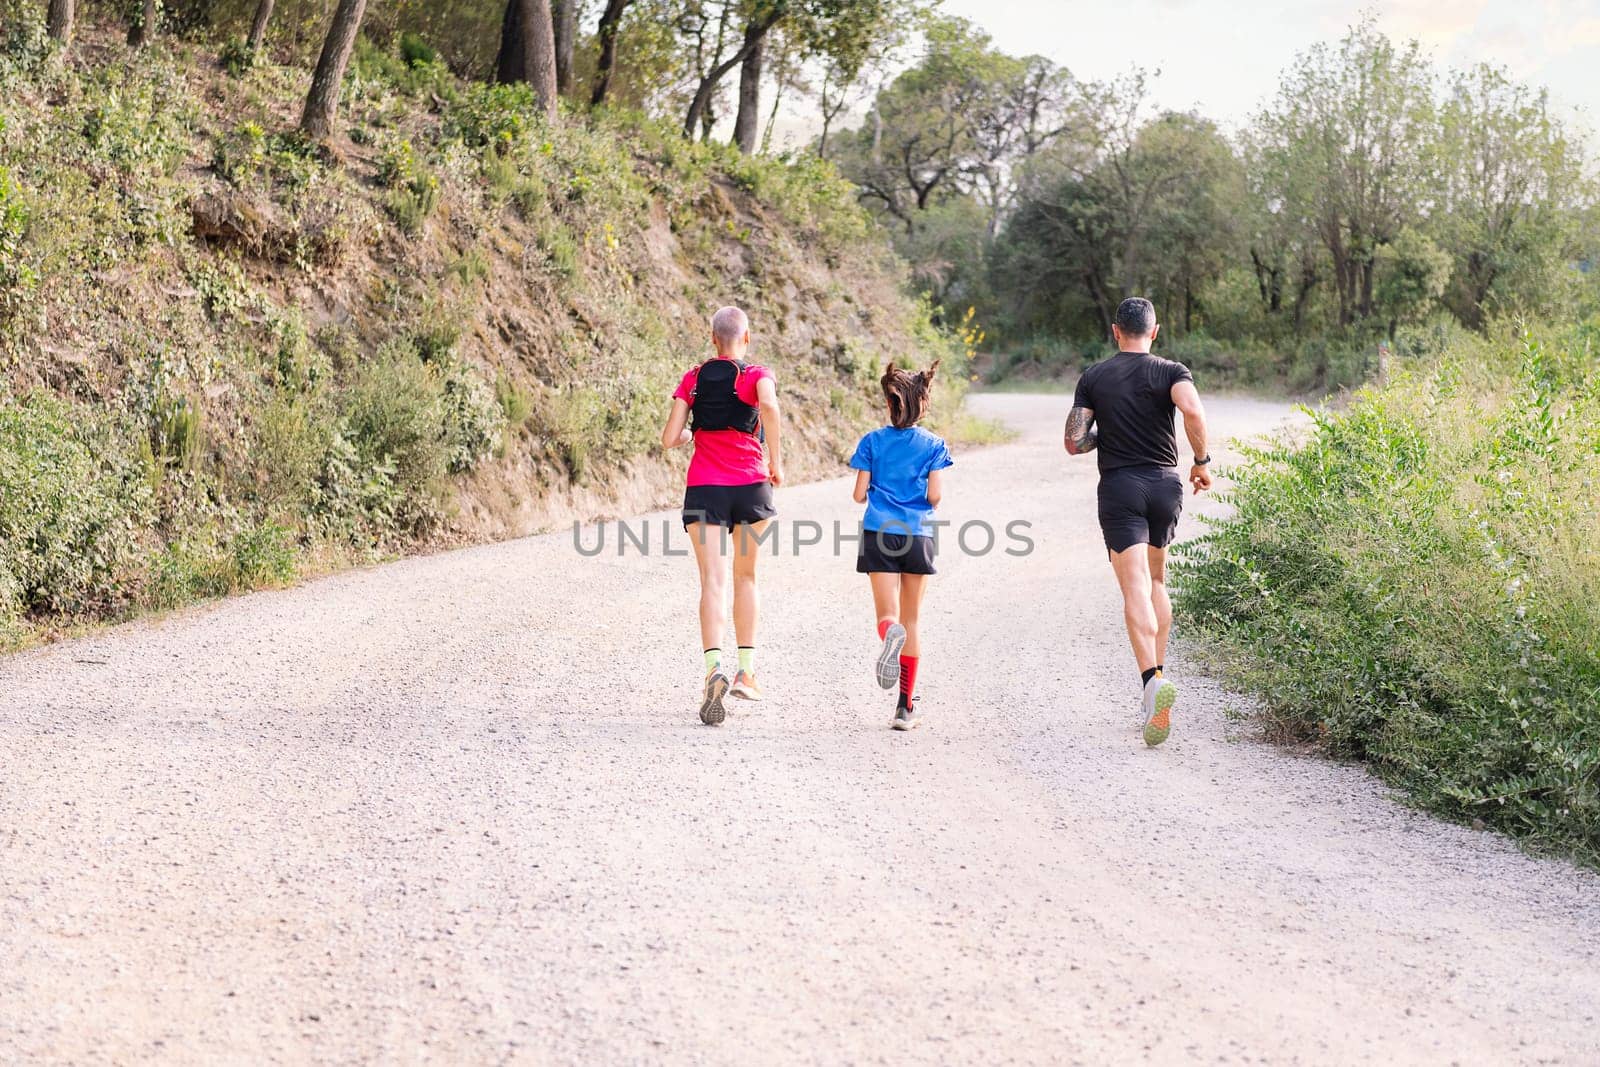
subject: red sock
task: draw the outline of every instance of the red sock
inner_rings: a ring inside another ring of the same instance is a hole
[[[903,655],[899,657],[900,671],[900,692],[905,702],[908,706],[913,703],[916,678],[919,661],[917,657],[910,657]]]
[[[877,626],[878,636],[880,640],[884,639],[888,630],[896,621],[892,618],[879,619]]]

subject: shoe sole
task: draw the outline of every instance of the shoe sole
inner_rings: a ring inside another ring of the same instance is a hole
[[[754,693],[742,686],[735,685],[730,689],[730,694],[734,697],[759,703],[762,699],[761,695]]]
[[[899,681],[899,666],[898,659],[906,641],[906,631],[900,623],[894,623],[886,632],[882,649],[876,663],[876,678],[881,689],[893,689]]]
[[[705,725],[721,725],[727,716],[723,701],[729,690],[729,680],[724,677],[717,677],[708,681],[700,713],[701,720]]]
[[[1154,702],[1155,710],[1143,727],[1144,742],[1150,747],[1158,746],[1169,738],[1171,727],[1171,713],[1177,700],[1177,688],[1175,684],[1164,681],[1157,689]]]

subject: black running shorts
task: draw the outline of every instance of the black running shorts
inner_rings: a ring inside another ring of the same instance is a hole
[[[730,529],[736,526],[758,523],[776,516],[771,483],[765,482],[736,486],[703,485],[686,487],[682,518],[685,527],[701,522]]]
[[[930,575],[936,573],[934,563],[935,554],[933,538],[928,536],[912,536],[902,533],[863,530],[861,536],[856,569],[860,573],[892,573]]]
[[[1176,471],[1169,468],[1138,466],[1115,468],[1102,474],[1098,490],[1098,514],[1106,546],[1114,553],[1118,553],[1143,542],[1155,548],[1167,548],[1174,538],[1183,503],[1183,483]]]

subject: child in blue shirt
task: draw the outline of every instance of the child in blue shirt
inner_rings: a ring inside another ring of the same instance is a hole
[[[927,371],[915,372],[897,369],[892,361],[881,380],[890,424],[862,437],[849,463],[857,472],[854,501],[866,504],[856,571],[870,577],[882,647],[876,663],[876,678],[883,689],[893,688],[897,678],[900,690],[892,728],[912,730],[920,721],[913,701],[919,656],[918,617],[927,577],[935,573],[933,528],[929,525],[942,494],[942,470],[954,464],[944,440],[917,425],[926,412],[932,382],[938,366],[938,360]]]

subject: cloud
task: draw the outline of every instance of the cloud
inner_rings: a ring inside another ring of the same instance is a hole
[[[1543,42],[1547,51],[1553,55],[1563,55],[1579,49],[1600,48],[1600,16],[1597,12],[1593,0],[1545,0],[1544,11]]]
[[[1443,50],[1449,49],[1460,38],[1476,29],[1489,5],[1489,0],[1390,0],[1379,7],[1380,20],[1398,36],[1415,37],[1427,45]]]

